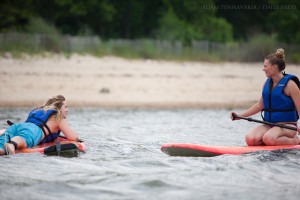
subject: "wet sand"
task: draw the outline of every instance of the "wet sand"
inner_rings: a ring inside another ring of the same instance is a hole
[[[266,78],[262,68],[262,63],[217,63],[164,61],[154,60],[131,60],[115,57],[105,57],[99,58],[87,55],[74,55],[69,58],[61,55],[49,55],[44,57],[32,57],[24,56],[18,59],[8,56],[0,58],[0,81],[1,85],[0,102],[0,107],[34,107],[41,104],[49,97],[59,94],[66,96],[70,106],[79,107],[140,108],[144,107],[153,108],[241,108],[247,107],[257,101],[260,97],[263,84]],[[300,68],[293,65],[287,67],[287,73],[300,74]]]

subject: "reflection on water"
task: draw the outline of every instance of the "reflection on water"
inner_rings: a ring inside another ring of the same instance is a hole
[[[86,142],[87,152],[74,158],[68,158],[35,154],[20,154],[12,156],[5,156],[0,158],[0,199],[55,199],[59,198],[70,199],[199,199],[271,199],[298,199],[300,195],[300,179],[297,178],[300,171],[300,152],[293,151],[260,152],[236,156],[226,155],[209,158],[189,157],[170,157],[159,151],[162,144],[171,142],[192,143],[215,145],[244,145],[244,133],[256,124],[244,121],[231,122],[229,118],[229,110],[136,110],[74,109],[69,112],[69,122]],[[24,121],[30,109],[0,109],[0,129],[5,128],[7,119],[17,122]]]

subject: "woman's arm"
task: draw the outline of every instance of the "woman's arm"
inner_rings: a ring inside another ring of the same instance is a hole
[[[291,96],[292,99],[298,111],[299,114],[300,110],[300,91],[298,87],[295,82],[290,80],[288,83],[284,92],[287,94],[285,95]]]
[[[263,109],[263,103],[262,96],[259,101],[243,112],[239,114],[234,112],[232,112],[230,118],[231,116],[232,121],[233,119],[233,118],[232,114],[234,113],[239,116],[246,117],[252,116],[253,115],[259,112]]]
[[[295,105],[299,115],[300,113],[300,90],[296,84],[295,82],[290,80],[287,85],[284,91],[286,95],[291,96],[292,99]],[[300,134],[300,127],[298,127],[298,131]]]
[[[66,137],[69,140],[79,141],[80,139],[76,132],[70,127],[66,119],[62,119],[59,124],[59,127],[62,132]]]
[[[263,109],[263,103],[262,96],[259,101],[253,105],[245,111],[240,114],[240,116],[247,117],[251,116],[258,113],[259,112]]]

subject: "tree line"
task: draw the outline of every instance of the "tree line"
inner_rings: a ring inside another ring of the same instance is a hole
[[[300,44],[300,1],[294,0],[254,0],[250,1],[232,0],[0,0],[0,33],[11,32],[46,33],[55,31],[61,34],[76,35],[96,35],[103,39],[113,39],[117,38],[130,39],[148,38],[170,40],[178,40],[189,46],[193,40],[203,40],[226,43],[232,41],[246,41],[254,35],[259,34],[273,35],[280,42],[295,44]]]

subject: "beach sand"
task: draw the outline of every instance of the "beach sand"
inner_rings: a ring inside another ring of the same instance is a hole
[[[229,108],[245,108],[258,101],[260,97],[263,84],[266,78],[262,68],[262,63],[217,63],[164,61],[154,60],[131,60],[115,57],[104,57],[100,58],[87,55],[73,55],[69,58],[62,55],[50,55],[46,56],[24,56],[18,59],[7,56],[0,57],[0,81],[1,85],[0,102],[0,107],[34,107],[44,103],[47,98],[62,93],[67,99],[70,107],[135,108]],[[300,74],[300,68],[290,64],[287,68],[287,73]]]

